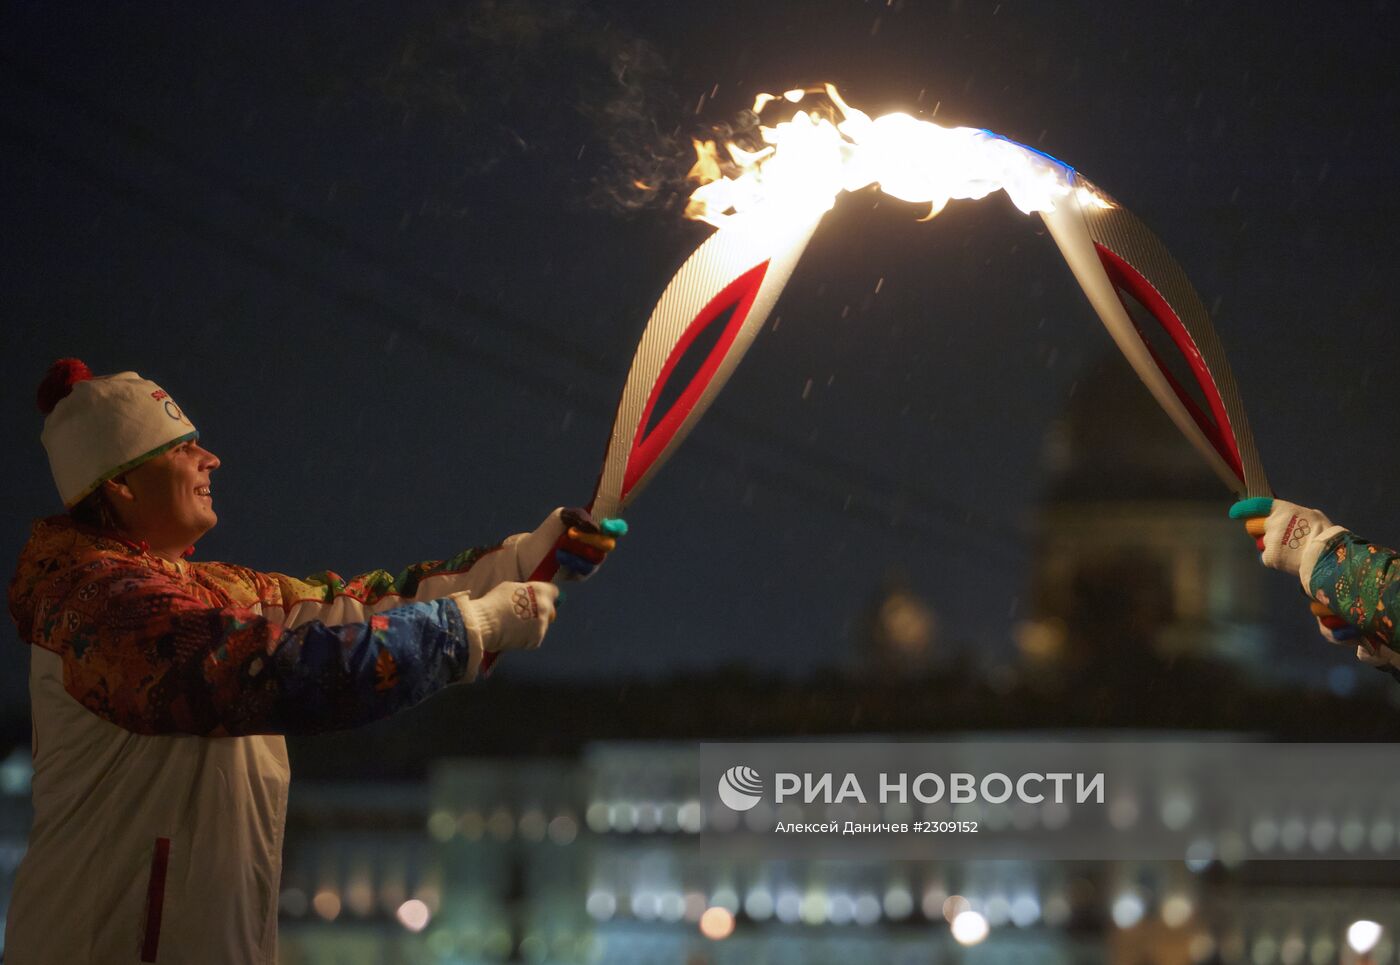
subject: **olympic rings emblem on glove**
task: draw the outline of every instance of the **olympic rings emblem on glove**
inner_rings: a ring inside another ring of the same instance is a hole
[[[518,618],[524,620],[538,618],[539,612],[538,605],[533,587],[526,585],[516,589],[512,596],[512,603],[515,614]]]
[[[1291,523],[1291,527],[1287,535],[1287,546],[1291,549],[1299,549],[1311,533],[1311,527],[1308,520],[1300,516],[1295,516]]]

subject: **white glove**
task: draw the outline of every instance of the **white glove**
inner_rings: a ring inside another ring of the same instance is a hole
[[[472,599],[468,593],[453,594],[452,598],[460,612],[467,631],[470,653],[466,681],[475,679],[485,653],[519,649],[530,650],[538,648],[556,614],[555,606],[559,591],[555,584],[539,582],[502,582],[478,599]]]
[[[1299,576],[1305,592],[1310,592],[1311,574],[1327,540],[1336,534],[1343,531],[1343,527],[1336,526],[1321,512],[1274,498],[1269,514],[1265,520],[1261,541],[1261,560],[1265,566]]]
[[[553,553],[559,541],[564,535],[567,528],[562,519],[563,508],[553,511],[533,532],[520,534],[508,538],[504,544],[514,547],[519,573],[519,579],[527,581],[546,556]]]

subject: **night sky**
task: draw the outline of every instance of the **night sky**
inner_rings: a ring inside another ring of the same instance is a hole
[[[683,168],[690,133],[731,120],[757,93],[830,80],[871,115],[899,109],[999,132],[1066,160],[1131,209],[1172,249],[1215,314],[1275,490],[1383,543],[1400,541],[1395,280],[1400,106],[1394,55],[1400,35],[1393,5],[996,3],[977,0],[672,4],[528,1],[490,4],[7,4],[0,16],[0,155],[4,159],[3,306],[4,545],[17,554],[31,519],[60,509],[39,439],[33,389],[54,357],[76,354],[102,374],[133,368],[171,391],[224,462],[213,481],[220,521],[197,555],[294,573],[398,568],[535,526],[553,506],[587,501],[626,368],[648,312],[672,272],[711,229],[681,220],[664,179]],[[764,333],[707,419],[628,514],[634,532],[597,580],[572,591],[542,652],[509,660],[511,676],[563,680],[741,666],[790,674],[852,664],[861,613],[887,571],[900,568],[940,615],[940,646],[994,660],[1010,655],[1009,627],[1026,614],[1030,522],[1047,479],[1040,463],[1046,429],[1105,358],[1123,365],[1042,227],[998,195],[917,223],[924,210],[866,192],[844,198],[823,224]],[[1286,577],[1278,575],[1280,648],[1328,662]],[[0,641],[9,707],[22,705],[26,656],[7,620]],[[1123,410],[1101,414],[1132,434]]]

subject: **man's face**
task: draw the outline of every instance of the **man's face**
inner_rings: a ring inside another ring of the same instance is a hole
[[[221,464],[216,456],[192,440],[180,444],[124,474],[124,490],[115,501],[126,529],[152,546],[170,547],[191,545],[217,523],[210,486],[210,474]]]

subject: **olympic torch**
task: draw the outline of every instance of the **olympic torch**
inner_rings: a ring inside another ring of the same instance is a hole
[[[596,519],[620,516],[687,437],[727,383],[773,309],[824,212],[787,212],[785,217],[768,210],[732,220],[704,241],[686,260],[667,285],[642,331],[618,404],[596,488],[588,508]],[[689,376],[679,374],[679,363],[696,344],[714,342]],[[530,576],[531,580],[552,580],[559,566],[550,553]],[[482,667],[488,670],[496,655],[487,653]]]
[[[1070,268],[1109,333],[1161,407],[1237,497],[1272,496],[1225,352],[1200,298],[1184,272],[1161,243],[1133,214],[1090,185],[1091,195],[1105,203],[1083,205],[1074,191],[1052,210],[1040,214]],[[1182,360],[1197,393],[1174,372],[1160,349],[1154,348],[1153,341],[1128,311],[1129,302],[1141,306],[1161,328]],[[1067,171],[1071,184],[1088,183],[1071,168]]]

